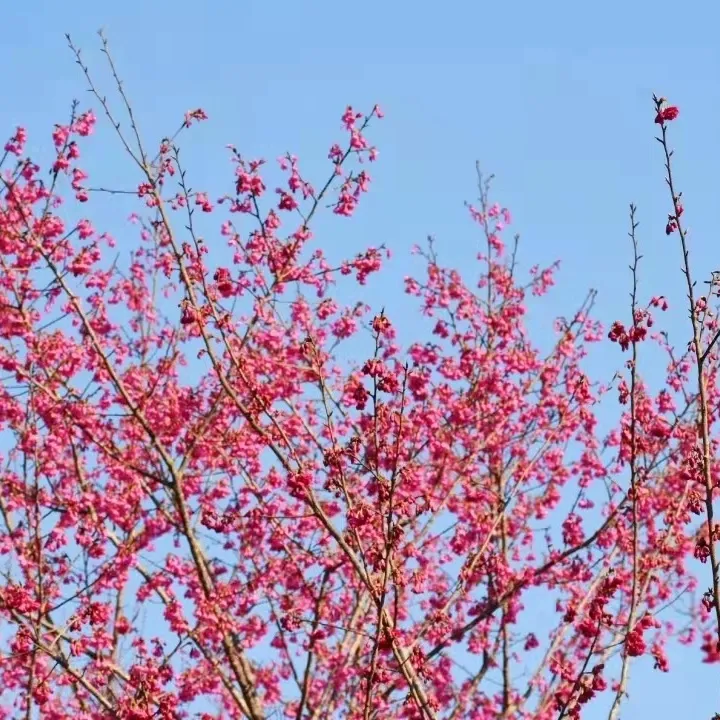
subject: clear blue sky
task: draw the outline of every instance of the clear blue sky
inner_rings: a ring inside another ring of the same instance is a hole
[[[223,145],[234,142],[246,155],[275,158],[287,149],[298,154],[311,175],[326,171],[325,155],[330,142],[342,137],[337,120],[348,102],[365,110],[379,101],[387,116],[370,134],[381,150],[371,194],[352,223],[324,223],[320,243],[354,249],[370,242],[389,244],[396,256],[381,284],[389,312],[399,319],[412,307],[399,292],[409,247],[430,233],[437,236],[442,259],[449,265],[464,264],[476,251],[476,238],[462,203],[475,198],[474,160],[496,175],[495,198],[513,211],[516,230],[522,233],[524,266],[563,259],[557,289],[532,317],[537,333],[558,313],[570,313],[590,286],[599,289],[598,315],[605,323],[627,315],[627,205],[638,204],[643,249],[642,292],[677,297],[668,328],[679,346],[688,338],[682,324],[679,250],[662,232],[668,206],[659,147],[653,139],[651,93],[667,95],[682,111],[671,136],[678,152],[676,169],[691,225],[694,263],[705,272],[720,266],[717,241],[720,98],[719,4],[712,2],[580,2],[480,1],[339,3],[328,0],[244,0],[240,2],[57,2],[5,3],[2,10],[0,135],[7,136],[17,123],[30,129],[30,148],[39,161],[49,149],[52,123],[65,119],[71,98],[85,99],[83,79],[65,45],[63,34],[69,31],[93,68],[103,67],[94,30],[105,28],[146,138],[156,140],[175,128],[186,109],[203,106],[212,120],[183,144],[194,187],[221,193],[231,176]],[[719,670],[699,666],[699,654],[687,650],[675,658],[672,676],[657,676],[646,659],[635,668],[632,697],[624,718],[708,717],[720,707]],[[88,163],[94,180],[118,187],[131,173],[118,152],[100,154],[96,143]],[[122,203],[107,208],[106,222],[122,240]],[[599,351],[591,363],[599,371],[618,361],[617,354]]]

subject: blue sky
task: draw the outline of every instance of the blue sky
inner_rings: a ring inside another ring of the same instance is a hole
[[[475,255],[478,239],[462,205],[475,197],[475,160],[496,176],[494,197],[513,211],[515,230],[521,232],[523,267],[563,260],[556,290],[532,313],[532,329],[542,336],[554,315],[571,312],[591,286],[600,290],[596,314],[606,323],[628,314],[628,203],[637,203],[643,253],[641,293],[668,295],[675,301],[666,325],[678,346],[686,341],[679,248],[663,232],[668,205],[651,106],[652,92],[665,95],[682,110],[671,136],[677,151],[676,170],[692,230],[692,254],[699,276],[720,266],[717,249],[720,92],[719,6],[712,2],[546,2],[385,2],[341,3],[328,0],[194,3],[186,2],[62,3],[40,0],[30,3],[7,3],[2,11],[0,135],[8,136],[17,123],[30,128],[30,150],[40,161],[50,149],[51,124],[65,120],[72,98],[86,102],[85,83],[66,46],[63,34],[69,31],[110,92],[94,30],[105,28],[146,138],[155,142],[175,128],[186,110],[202,105],[212,119],[184,141],[183,149],[194,187],[222,193],[232,177],[224,145],[233,142],[244,154],[272,159],[290,149],[313,177],[325,177],[329,144],[342,137],[338,119],[347,103],[366,110],[378,101],[387,117],[369,133],[381,150],[372,190],[353,222],[322,221],[319,242],[346,255],[370,243],[385,243],[394,250],[394,260],[375,289],[381,292],[390,315],[410,328],[412,305],[400,292],[411,246],[433,233],[444,263],[463,266]],[[695,704],[691,717],[708,717],[720,707],[715,669],[699,666],[699,654],[686,650],[676,659],[671,677],[654,675],[646,660],[635,668],[632,698],[623,717],[669,718],[688,713],[688,698]],[[87,161],[93,180],[120,187],[132,172],[119,151],[98,152],[107,131],[100,129]],[[122,238],[126,208],[118,199],[100,205],[93,218]],[[619,361],[616,352],[599,349],[590,363],[606,379]]]

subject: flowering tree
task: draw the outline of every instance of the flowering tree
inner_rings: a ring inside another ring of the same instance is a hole
[[[179,132],[152,148],[145,146],[109,54],[109,61],[131,129],[127,135],[71,43],[98,105],[115,129],[135,172],[139,242],[126,258],[113,256],[114,240],[88,220],[68,221],[68,206],[85,214],[97,192],[79,160],[97,116],[74,105],[69,122],[56,126],[50,180],[25,153],[26,132],[18,128],[2,155],[0,218],[0,418],[6,441],[1,476],[0,699],[3,717],[163,719],[172,718],[542,718],[577,717],[595,699],[618,718],[633,659],[648,654],[659,672],[669,671],[668,640],[701,641],[706,660],[717,661],[720,608],[713,503],[718,395],[714,290],[699,298],[692,279],[680,198],[672,177],[666,129],[678,111],[658,98],[656,109],[672,202],[667,232],[681,241],[690,300],[692,341],[680,354],[652,327],[667,300],[639,297],[635,208],[631,208],[632,296],[628,322],[614,322],[608,336],[590,316],[594,294],[568,318],[556,320],[552,348],[541,353],[524,326],[526,303],[552,288],[554,267],[516,273],[517,242],[505,238],[511,214],[490,200],[488,183],[480,179],[480,201],[468,209],[484,240],[477,281],[441,265],[432,243],[419,252],[425,272],[404,282],[423,316],[432,318],[432,335],[400,348],[391,307],[344,306],[335,299],[339,283],[360,283],[380,270],[386,251],[373,247],[333,267],[313,236],[313,218],[323,210],[350,217],[370,185],[367,164],[378,157],[366,134],[383,113],[346,110],[342,120],[348,141],[330,147],[328,177],[312,185],[292,154],[279,160],[287,182],[274,193],[265,186],[263,165],[232,148],[227,196],[215,200],[189,186],[176,143],[178,133],[207,118],[201,109],[187,113]],[[588,347],[607,338],[618,346],[618,371],[610,385],[599,385],[582,371]],[[197,231],[197,212],[212,213],[233,260],[220,266]],[[637,371],[640,351],[666,356],[667,383],[651,390]],[[596,414],[602,399],[620,408],[615,429],[601,435]],[[687,565],[692,555],[708,562],[712,578],[695,579]],[[533,607],[550,599],[552,623],[538,628]],[[345,360],[349,341],[365,355],[350,368]]]

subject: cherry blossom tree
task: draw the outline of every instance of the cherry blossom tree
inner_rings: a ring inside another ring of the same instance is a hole
[[[121,246],[87,217],[103,189],[83,170],[82,153],[93,152],[94,111],[74,104],[70,118],[53,131],[55,154],[43,170],[26,152],[27,133],[19,127],[4,147],[0,180],[0,423],[4,436],[0,500],[0,703],[2,717],[145,720],[178,718],[415,719],[574,718],[598,702],[616,719],[627,691],[632,661],[647,655],[659,673],[671,671],[670,642],[697,643],[706,662],[720,661],[720,596],[713,502],[717,480],[718,359],[714,285],[700,298],[691,270],[681,197],[673,177],[668,132],[679,111],[659,97],[654,104],[672,206],[666,233],[680,243],[688,289],[691,341],[676,351],[656,324],[669,304],[664,296],[641,296],[637,209],[630,207],[629,315],[606,330],[591,316],[595,295],[547,328],[554,340],[542,351],[525,325],[528,303],[552,290],[556,267],[517,271],[518,239],[508,235],[510,212],[491,199],[490,184],[479,173],[479,199],[467,209],[482,239],[476,271],[464,273],[444,267],[432,241],[417,250],[423,271],[404,282],[431,331],[401,346],[393,306],[375,297],[344,306],[337,293],[380,272],[388,250],[372,246],[338,264],[330,263],[312,228],[320,212],[351,217],[371,185],[370,166],[379,156],[369,137],[382,111],[347,108],[341,119],[345,140],[330,147],[326,178],[307,178],[292,154],[279,159],[284,184],[268,188],[266,164],[230,147],[226,194],[218,199],[190,186],[177,138],[207,116],[200,108],[187,113],[178,130],[155,147],[145,143],[103,37],[119,100],[113,107],[70,42],[99,115],[113,127],[126,155],[136,208]],[[587,376],[584,359],[597,343],[613,343],[618,363],[604,383]],[[662,388],[645,383],[639,369],[641,355],[667,367]],[[197,214],[208,214],[217,235],[212,245],[200,236]],[[599,430],[600,406],[615,408],[617,421],[609,433]],[[706,562],[708,577],[693,573],[692,557]],[[230,251],[227,264],[209,247],[222,244]],[[537,620],[537,604],[549,608],[545,625]]]

